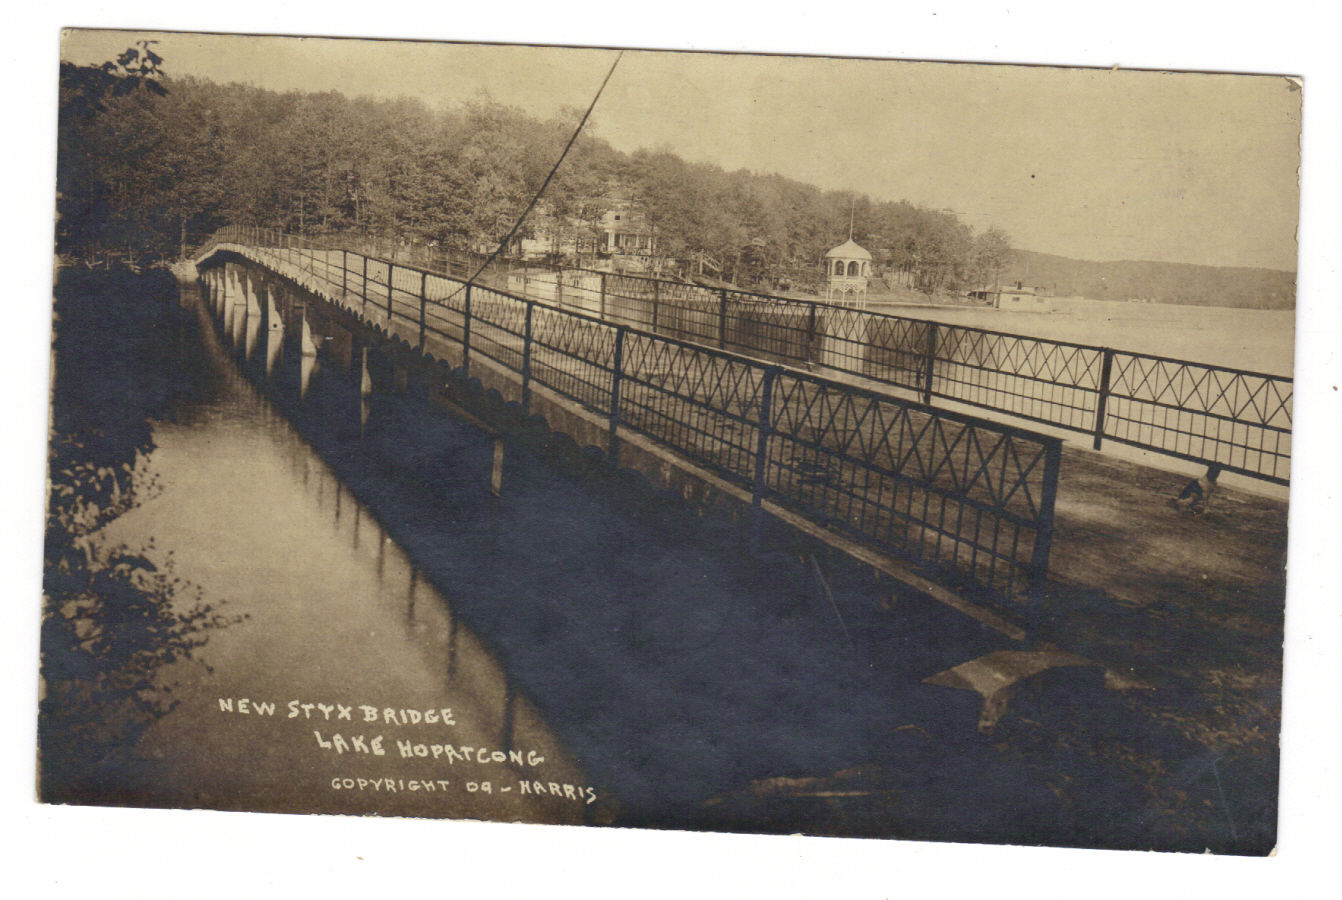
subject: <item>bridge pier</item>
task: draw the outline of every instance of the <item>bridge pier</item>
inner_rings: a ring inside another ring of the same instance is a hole
[[[212,268],[199,271],[198,282],[201,291],[201,295],[209,309],[213,311],[215,303],[215,272]]]
[[[258,283],[262,278],[249,272],[244,275],[245,313],[245,338],[244,357],[249,360],[255,351],[262,328],[262,315],[261,300],[259,292],[265,289]]]
[[[368,363],[368,347],[363,347],[361,355],[361,367],[360,394],[361,398],[367,398],[371,396],[373,392],[373,384],[371,374]]]
[[[276,302],[277,288],[268,285],[264,288],[266,295],[266,316],[267,320],[266,335],[266,373],[268,377],[272,374],[282,354],[284,335],[284,324]]]
[[[363,436],[371,411],[371,397],[373,393],[373,382],[368,363],[369,348],[364,346],[361,353],[361,369],[359,393],[360,417],[360,435]]]
[[[307,302],[297,297],[292,288],[285,286],[290,298],[291,321],[294,333],[298,340],[300,364],[300,398],[305,398],[313,377],[319,370],[319,362],[317,358],[317,346],[308,317]]]
[[[300,355],[300,399],[305,398],[311,383],[312,378],[316,372],[318,367],[318,362],[314,356],[304,355]]]
[[[494,441],[493,456],[490,487],[491,493],[496,497],[501,495],[504,456],[504,440],[500,437],[496,437]]]
[[[230,308],[232,341],[235,352],[245,352],[245,347],[247,308],[245,292],[241,277],[236,281]]]
[[[308,320],[306,304],[296,304],[299,321],[300,353],[305,358],[315,358],[317,354],[317,348],[315,344],[311,327]]]
[[[225,336],[231,339],[233,331],[232,326],[232,307],[234,274],[230,269],[229,264],[225,263],[221,276],[220,302],[218,312],[219,319]]]
[[[235,349],[245,346],[246,297],[243,282],[245,273],[240,264],[230,262],[225,264],[225,332],[229,334]]]

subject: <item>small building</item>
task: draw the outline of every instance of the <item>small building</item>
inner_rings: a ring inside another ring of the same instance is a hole
[[[867,299],[868,281],[871,275],[872,254],[859,245],[850,237],[847,241],[825,253],[826,285],[826,300],[841,304],[865,307]]]
[[[613,264],[619,270],[645,270],[651,267],[657,249],[653,231],[635,202],[619,195],[611,199],[598,198],[585,202],[577,214],[557,215],[545,201],[538,202],[526,225],[513,240],[509,248],[510,252],[525,260],[575,261],[581,266],[584,256],[597,258],[596,268],[608,268]]]
[[[1018,281],[1012,286],[981,289],[968,292],[971,298],[990,302],[993,307],[999,309],[1038,312],[1052,311],[1051,301],[1039,293],[1036,288],[1023,285],[1022,281]]]
[[[575,229],[565,229],[554,220],[542,220],[529,228],[513,241],[514,252],[524,260],[534,260],[548,257],[555,258],[563,258],[575,256],[578,249],[578,240]]]
[[[610,208],[602,215],[598,228],[597,253],[608,258],[621,269],[646,270],[652,267],[657,251],[655,235],[646,218],[632,201],[620,198],[613,201]]]

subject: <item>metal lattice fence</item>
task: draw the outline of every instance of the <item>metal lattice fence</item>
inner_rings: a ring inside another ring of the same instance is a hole
[[[1290,378],[1104,348],[921,320],[826,304],[624,274],[534,264],[519,267],[504,278],[511,291],[608,322],[774,362],[854,376],[915,393],[925,404],[945,400],[1090,435],[1097,451],[1108,440],[1282,484],[1289,484],[1293,382]],[[347,237],[327,246],[420,257],[444,274],[475,267],[456,260]],[[314,242],[259,229],[234,229],[233,233],[292,254]],[[370,258],[361,283],[364,296],[385,289],[389,262]]]
[[[1293,383],[1290,378],[1040,338],[922,320],[821,303],[635,276],[571,269],[598,279],[592,313],[605,320],[785,364],[851,375],[914,392],[927,404],[942,399],[1090,435],[1096,450],[1107,439],[1282,484],[1288,484]],[[1108,377],[1114,373],[1132,389]]]
[[[502,291],[312,241],[244,229],[218,236],[283,274],[300,273],[344,306],[412,345],[465,366],[490,365],[514,374],[524,406],[538,387],[606,418],[612,455],[618,451],[620,431],[640,434],[747,491],[755,509],[768,502],[890,556],[910,561],[1000,609],[1016,612],[1042,589],[1046,575],[1061,451],[1059,439],[802,372],[732,351],[762,341],[786,349],[779,356],[812,355],[815,347],[802,338],[814,327],[812,310],[799,311],[784,304],[719,297],[717,303],[673,297],[658,309],[691,336],[683,338],[556,307]],[[937,335],[917,324],[875,325],[887,331],[878,365],[917,386],[929,370],[917,351]],[[703,336],[716,326],[722,348],[703,346]],[[870,323],[849,317],[853,329],[872,330]]]

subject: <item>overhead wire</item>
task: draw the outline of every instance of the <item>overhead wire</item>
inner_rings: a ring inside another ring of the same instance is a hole
[[[620,50],[574,130],[566,145],[542,183],[506,236],[463,286],[453,293],[453,297],[463,288],[473,285],[476,280],[511,242],[544,193],[580,135],[622,58],[624,51]]]

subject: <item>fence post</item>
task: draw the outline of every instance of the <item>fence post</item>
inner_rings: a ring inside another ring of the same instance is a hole
[[[466,284],[464,305],[462,366],[465,377],[469,380],[469,365],[472,295],[472,286],[469,282]]]
[[[922,402],[927,405],[931,405],[934,373],[935,356],[937,335],[937,324],[930,322],[928,326],[928,332],[927,345],[925,353],[925,369],[923,374],[922,397]]]
[[[612,368],[611,401],[609,420],[609,435],[608,458],[612,466],[618,466],[619,450],[617,431],[619,419],[620,388],[622,377],[623,347],[627,328],[622,325],[617,327]]]
[[[1097,451],[1101,449],[1103,437],[1108,395],[1110,390],[1111,375],[1114,351],[1110,348],[1103,348],[1101,376],[1098,390],[1093,438],[1093,449]]]
[[[348,261],[348,251],[342,248],[342,303],[344,302],[347,291]]]
[[[420,304],[419,317],[419,349],[422,354],[425,348],[426,330],[426,316],[427,272],[421,270],[420,286],[419,293]]]
[[[607,294],[606,273],[602,272],[599,277],[600,283],[600,302],[599,307],[600,313],[600,317],[604,322],[607,313],[606,306]]]
[[[529,300],[526,304],[526,311],[524,327],[524,338],[522,364],[522,382],[521,393],[523,414],[527,417],[530,413],[530,393],[533,315],[535,304]]]
[[[394,264],[388,260],[387,265],[387,312],[388,318],[387,325],[389,337],[391,335],[393,327],[393,300]]]
[[[751,546],[758,551],[760,541],[763,515],[762,502],[766,489],[766,478],[769,440],[772,432],[772,394],[775,379],[779,371],[775,366],[765,369],[762,383],[758,431],[751,502]]]
[[[368,261],[368,257],[366,253],[361,254],[362,265],[361,288],[361,294],[363,311],[366,316],[367,310],[368,286],[367,265]]]
[[[1028,593],[1027,629],[1026,641],[1032,645],[1039,639],[1038,628],[1041,621],[1054,521],[1054,511],[1060,467],[1061,439],[1053,438],[1048,440],[1045,450],[1045,462],[1038,515],[1036,522],[1036,538],[1031,560]]]
[[[720,295],[719,318],[719,340],[718,344],[720,349],[726,349],[727,291],[723,288],[718,290]]]
[[[819,361],[819,354],[816,342],[817,340],[816,330],[817,324],[817,303],[810,303],[808,317],[807,342],[805,359],[809,364],[814,356],[815,363]]]
[[[556,265],[554,270],[555,272],[555,288],[556,304],[559,308],[563,308],[563,267]]]
[[[654,332],[658,330],[659,324],[660,279],[653,279],[653,308],[652,323],[651,327]]]

